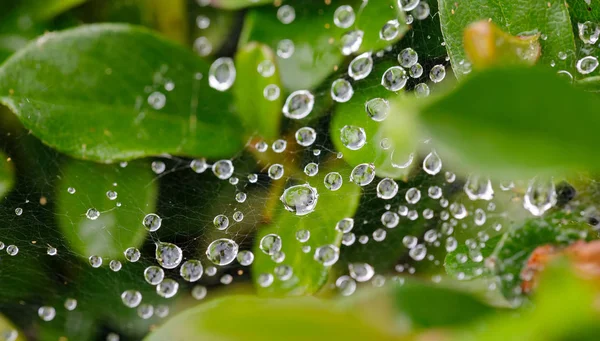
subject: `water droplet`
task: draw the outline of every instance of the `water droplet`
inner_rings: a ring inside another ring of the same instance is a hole
[[[445,68],[443,65],[435,65],[430,71],[429,76],[432,82],[437,83],[441,82],[445,77],[446,73]]]
[[[557,201],[557,196],[553,179],[547,180],[535,177],[529,184],[523,199],[524,208],[536,216],[541,216],[549,209],[555,205]]]
[[[428,188],[428,193],[429,197],[433,199],[437,199],[441,198],[442,194],[442,189],[438,186],[432,186]]]
[[[234,166],[230,160],[219,160],[212,165],[212,170],[215,175],[221,180],[225,180],[229,178],[233,175],[234,170]]]
[[[103,261],[104,260],[100,257],[96,255],[93,255],[88,258],[90,264],[93,268],[97,268],[101,266]]]
[[[180,268],[180,276],[185,280],[189,282],[194,282],[200,279],[203,274],[204,270],[203,266],[199,260],[189,260],[184,262]]]
[[[144,278],[149,284],[153,285],[157,285],[163,281],[164,277],[164,270],[161,268],[157,266],[148,266],[144,271]]]
[[[196,38],[193,44],[193,48],[196,53],[201,56],[207,56],[211,53],[213,49],[212,44],[208,38],[204,36],[199,36],[201,37]]]
[[[373,60],[370,52],[366,52],[359,55],[354,58],[350,63],[348,69],[348,74],[352,79],[356,80],[360,80],[366,78],[371,73],[373,66]]]
[[[254,260],[254,255],[251,251],[245,250],[238,252],[237,259],[241,266],[248,266],[252,264]]]
[[[77,300],[72,298],[67,298],[64,303],[64,307],[69,311],[73,311],[77,306]]]
[[[441,171],[442,165],[442,161],[441,159],[435,151],[433,151],[426,156],[423,163],[423,167],[424,171],[431,175],[435,175],[439,173]]]
[[[201,285],[196,285],[192,290],[191,295],[192,293],[192,297],[197,300],[201,300],[205,298],[207,294],[207,288]]]
[[[332,191],[336,191],[340,189],[343,183],[343,179],[340,173],[336,172],[329,172],[324,178],[324,184],[326,188]]]
[[[309,91],[305,90],[298,90],[291,93],[287,98],[282,110],[284,115],[285,116],[292,119],[300,119],[304,118],[309,115],[313,108],[314,104],[314,96]]]
[[[170,298],[174,296],[178,291],[179,285],[179,283],[172,279],[164,279],[161,283],[156,286],[156,293],[160,296],[164,298]]]
[[[127,290],[121,293],[121,299],[123,303],[126,307],[133,308],[137,307],[141,302],[142,300],[142,295],[139,291],[133,290]]]
[[[341,295],[344,296],[348,296],[352,295],[355,291],[357,286],[355,281],[350,277],[346,275],[345,275],[338,278],[335,283],[337,288],[339,289]]]
[[[445,244],[445,248],[447,252],[452,252],[457,249],[458,244],[457,240],[453,237],[448,237],[446,240]]]
[[[395,39],[398,35],[399,33],[399,29],[400,25],[397,19],[393,19],[386,22],[382,27],[379,33],[380,39],[387,41],[391,41]]]
[[[113,272],[117,272],[121,270],[122,266],[121,262],[117,260],[111,260],[109,263],[109,267]]]
[[[382,199],[387,200],[391,199],[396,196],[396,195],[398,191],[398,186],[396,182],[392,179],[388,178],[384,178],[378,183],[377,188],[377,196]]]
[[[486,213],[481,208],[477,208],[474,213],[474,223],[478,226],[482,226],[486,221]]]
[[[190,162],[190,168],[196,173],[203,173],[208,167],[206,160],[207,159],[201,158],[203,159],[195,159]]]
[[[15,209],[15,214],[18,216],[22,215],[23,211],[23,209],[19,207]]]
[[[363,163],[356,166],[352,171],[350,175],[350,181],[360,186],[365,186],[371,183],[375,176],[375,166],[372,164]]]
[[[272,101],[276,100],[280,95],[280,87],[275,84],[270,84],[265,87],[263,91],[263,95],[267,100]]]
[[[389,113],[390,109],[389,102],[382,98],[373,98],[365,103],[365,110],[369,117],[375,121],[379,122],[385,120]]]
[[[284,167],[280,164],[272,164],[268,169],[268,175],[271,179],[276,180],[281,179],[284,174]]]
[[[245,202],[247,198],[247,194],[243,192],[238,192],[237,194],[236,192],[235,200],[240,203],[244,203]]]
[[[422,76],[424,70],[420,63],[416,63],[410,67],[409,72],[410,77],[414,78],[418,78]]]
[[[163,242],[159,242],[155,244],[156,246],[155,257],[160,266],[166,269],[172,269],[177,267],[181,263],[182,257],[182,250],[176,245],[171,243]]]
[[[274,276],[271,274],[267,273],[263,273],[259,275],[257,279],[258,284],[262,287],[268,287],[272,284],[274,280]]]
[[[166,166],[164,162],[160,161],[153,161],[151,165],[151,168],[155,174],[160,174],[164,172],[166,168]]]
[[[427,254],[427,249],[424,245],[420,244],[418,245],[417,245],[413,248],[409,250],[409,256],[416,261],[420,261],[424,259]]]
[[[389,211],[387,211],[383,213],[381,217],[381,221],[384,226],[388,228],[395,228],[399,223],[399,219],[400,219],[397,213]]]
[[[592,56],[586,56],[577,61],[576,66],[577,69],[579,73],[584,74],[588,74],[594,71],[598,67],[599,63],[596,57]]]
[[[349,55],[355,52],[357,52],[361,45],[363,40],[364,32],[360,30],[354,30],[347,32],[342,36],[340,40],[342,47],[341,51],[343,55]]]
[[[419,3],[420,0],[398,0],[398,5],[405,11],[410,11],[416,8]]]
[[[459,203],[452,203],[449,208],[450,212],[453,216],[455,218],[459,220],[463,219],[467,215],[467,211],[463,204]]]
[[[370,264],[366,263],[350,263],[348,266],[350,276],[354,279],[359,282],[364,282],[368,281],[372,278],[375,273],[374,268]]]
[[[141,254],[139,250],[137,248],[133,247],[129,247],[124,251],[124,255],[126,259],[130,262],[137,262],[140,258]]]
[[[289,58],[293,55],[295,50],[295,46],[293,42],[288,39],[284,39],[278,42],[276,53],[277,51],[277,54],[280,58],[285,59]]]
[[[138,316],[143,319],[148,319],[153,316],[154,312],[154,307],[151,305],[147,304],[143,304],[138,307],[137,312]]]
[[[210,18],[207,17],[203,15],[198,15],[196,18],[196,24],[199,29],[205,29],[209,27],[210,25]]]
[[[300,185],[292,186],[285,190],[280,199],[287,211],[293,212],[297,215],[300,216],[308,214],[314,211],[318,200],[318,194],[316,189],[307,184]]]
[[[333,20],[335,25],[340,28],[348,28],[354,24],[355,18],[355,14],[352,7],[348,5],[342,5],[337,8],[334,13]]]
[[[279,280],[284,281],[288,280],[292,277],[293,273],[293,269],[290,266],[286,265],[277,265],[279,266],[275,267],[274,272],[275,275]]]
[[[339,257],[339,248],[334,245],[328,244],[327,245],[321,246],[316,249],[314,255],[314,259],[325,266],[332,266],[338,261]]]
[[[100,212],[98,210],[94,208],[89,208],[86,213],[86,217],[91,220],[95,220],[100,216]]]
[[[420,1],[419,3],[412,12],[413,15],[419,20],[423,20],[427,19],[430,13],[430,9],[429,5],[425,2],[424,1]]]
[[[472,175],[468,177],[467,181],[464,186],[464,190],[467,195],[471,200],[475,200],[479,199],[488,201],[492,199],[494,195],[494,193],[490,179],[477,175]]]
[[[144,227],[149,231],[152,232],[157,231],[161,226],[162,220],[157,214],[151,213],[145,216],[142,222]]]
[[[38,316],[44,321],[49,322],[47,321],[51,321],[55,318],[56,314],[56,309],[50,306],[43,306],[38,309]]]
[[[408,78],[406,72],[402,67],[398,66],[393,66],[386,70],[383,75],[381,81],[381,85],[385,87],[387,90],[394,91],[398,91],[404,88],[406,84]]]
[[[309,230],[301,229],[302,230],[298,230],[295,235],[297,240],[302,243],[303,243],[307,242],[310,238],[310,232]]]
[[[158,110],[162,109],[165,105],[166,103],[166,97],[163,93],[159,92],[152,92],[148,97],[147,101],[148,103],[153,109]]]
[[[408,189],[405,195],[405,197],[406,201],[410,204],[415,204],[420,201],[421,195],[421,191],[414,187],[409,189]]]
[[[314,176],[318,174],[318,164],[311,162],[312,163],[308,163],[304,168],[304,173],[309,176]]]
[[[74,194],[76,191],[76,189],[72,187],[68,187],[67,192],[70,194]]]
[[[232,59],[228,57],[222,57],[215,60],[212,64],[209,70],[209,85],[213,88],[219,91],[225,91],[229,89],[233,84],[235,80],[236,76],[236,70]]]
[[[207,258],[212,262],[217,265],[223,266],[231,263],[236,257],[238,253],[238,244],[232,240],[223,238],[214,241],[209,245],[206,251]]]
[[[285,24],[289,24],[293,22],[295,18],[296,14],[295,15],[295,10],[292,6],[288,5],[282,5],[277,11],[277,17],[280,21],[281,23]]]
[[[213,223],[215,227],[219,230],[225,230],[229,225],[229,220],[226,215],[220,214],[216,216],[215,216],[213,220]]]
[[[409,47],[404,49],[399,53],[397,58],[400,65],[401,66],[405,68],[409,68],[416,64],[418,60],[418,56],[417,52],[413,49]]]
[[[336,223],[335,229],[344,233],[347,233],[351,231],[354,225],[354,221],[353,218],[344,218],[342,219]]]
[[[349,101],[352,97],[354,92],[351,84],[347,80],[343,79],[338,79],[334,81],[333,80],[330,93],[333,100],[337,102],[342,103]]]
[[[279,140],[274,141],[272,145],[272,148],[275,153],[280,153],[284,152],[287,146],[287,141],[282,139],[277,139]]]
[[[416,85],[414,89],[415,96],[418,98],[423,98],[429,96],[430,93],[430,89],[428,85],[424,83],[420,83]]]
[[[586,44],[594,44],[597,42],[600,35],[600,27],[595,23],[589,22],[591,21],[587,21],[583,23],[578,23],[578,31],[580,39]]]
[[[363,147],[366,143],[367,138],[366,133],[363,128],[356,126],[349,125],[345,125],[340,132],[340,140],[344,146],[351,150],[357,150]]]

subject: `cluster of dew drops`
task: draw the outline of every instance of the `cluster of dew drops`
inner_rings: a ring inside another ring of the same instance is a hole
[[[439,264],[428,252],[428,248],[441,246],[448,252],[455,251],[459,244],[452,231],[464,220],[472,218],[475,225],[484,226],[488,215],[496,209],[493,202],[495,187],[489,178],[471,174],[464,184],[463,191],[471,201],[483,200],[490,202],[486,210],[479,208],[470,211],[461,201],[451,202],[444,196],[444,187],[433,185],[427,188],[410,188],[404,192],[404,204],[392,208],[390,204],[384,204],[385,211],[380,217],[381,226],[370,235],[357,236],[352,232],[356,221],[351,217],[343,218],[333,226],[322,227],[338,230],[342,235],[342,245],[349,247],[356,243],[383,242],[388,229],[401,228],[402,220],[432,219],[436,215],[443,221],[441,228],[426,231],[422,237],[407,235],[402,238],[402,243],[411,259],[417,262],[429,260]],[[251,266],[255,258],[251,250],[242,250],[233,239],[222,238],[211,241],[204,254],[212,264],[208,266],[195,259],[184,260],[183,251],[177,244],[155,241],[155,265],[148,266],[143,273],[144,280],[156,288],[156,293],[163,298],[172,298],[179,291],[179,282],[172,278],[166,278],[164,269],[179,269],[180,278],[188,282],[197,282],[204,275],[215,276],[219,268],[237,261],[241,267]],[[331,171],[323,177],[324,189],[337,192],[342,186],[366,186],[377,180],[376,196],[385,202],[399,196],[399,185],[391,178],[376,179],[376,169],[373,163],[363,163],[356,166],[347,174]],[[425,70],[418,62],[418,53],[411,48],[405,48],[397,54],[398,64],[387,69],[381,79],[381,86],[390,91],[398,91],[404,88],[410,78],[420,78]],[[273,233],[264,236],[259,242],[259,249],[278,264],[272,273],[257,274],[257,281],[260,286],[268,287],[276,281],[290,280],[294,275],[294,269],[285,263],[285,255],[282,251],[283,239],[278,235]],[[312,214],[318,207],[319,194],[316,187],[307,182],[287,187],[279,199],[286,210],[298,216]],[[535,179],[529,183],[522,199],[524,208],[538,217],[557,203],[557,194],[552,179]],[[341,275],[335,282],[340,294],[346,296],[353,294],[359,283],[370,281],[376,286],[383,285],[387,277],[376,273],[372,265],[365,262],[348,264],[348,274]],[[333,21],[338,28],[349,29],[340,39],[343,55],[353,55],[361,46],[364,32],[351,28],[357,16],[352,7],[343,4],[335,10]],[[210,169],[218,180],[227,181],[234,186],[243,181],[250,185],[258,182],[260,174],[250,173],[244,181],[234,175],[235,168],[232,160],[219,160],[211,164],[204,159],[193,159],[189,165],[190,170],[199,174]],[[297,90],[288,95],[281,112],[287,119],[300,120],[311,114],[316,96],[308,90]],[[208,84],[216,90],[226,91],[233,85],[236,75],[234,61],[227,56],[215,60],[209,69]],[[144,304],[141,292],[132,288],[121,293],[121,300],[128,308],[136,308],[140,318],[147,319],[153,316],[164,317],[169,314],[169,306]],[[372,52],[365,52],[355,57],[348,66],[347,74],[354,82],[369,77],[373,66]],[[367,143],[368,137],[362,127],[347,125],[340,130],[340,138],[343,145],[351,150],[359,150]],[[328,244],[319,246],[312,250],[307,244],[302,247],[303,252],[313,254],[314,261],[329,267],[335,264],[340,256],[339,246]],[[407,14],[407,21],[424,20],[430,17],[429,5],[424,1],[414,0],[397,0]],[[387,99],[373,98],[365,102],[365,115],[377,122],[385,121],[390,110]],[[348,102],[355,92],[350,81],[340,78],[332,81],[330,95],[335,102]],[[312,148],[318,136],[314,128],[306,126],[295,131],[295,139],[298,146],[312,150],[313,155],[319,155],[321,150]],[[443,163],[439,155],[433,150],[423,159],[422,170],[431,176],[442,174]],[[462,263],[469,258],[476,262],[483,262],[483,257],[477,248],[487,240],[486,233],[479,233],[479,241],[471,239],[464,242],[470,246],[468,255],[457,255]],[[599,25],[587,22],[579,25],[579,35],[586,44],[595,44],[600,34]],[[285,153],[288,143],[284,138],[270,142],[260,141],[253,146],[258,152]],[[391,19],[379,30],[380,39],[393,41],[399,33],[399,22]],[[158,111],[166,105],[167,96],[153,88],[148,90],[147,104]],[[147,213],[140,224],[151,233],[161,229],[162,219],[155,213]],[[294,53],[294,42],[284,38],[278,43],[276,53],[281,59],[290,58]],[[595,57],[587,56],[577,62],[577,68],[583,75],[594,71],[599,64]],[[295,9],[289,5],[282,5],[276,14],[282,24],[290,24],[295,18]],[[194,42],[194,50],[204,57],[212,52],[212,48],[208,39],[202,36]],[[269,77],[275,73],[275,65],[269,59],[258,64],[257,72],[260,76]],[[266,169],[270,180],[280,180],[286,171],[282,164],[272,164]],[[213,218],[214,229],[225,231],[230,227],[230,217],[219,213]],[[444,65],[435,65],[429,71],[429,79],[435,83],[441,82],[446,74]],[[52,321],[57,314],[55,306],[41,306],[37,312],[43,321]],[[266,100],[273,101],[280,96],[281,91],[276,84],[265,86],[263,93]],[[137,262],[142,255],[136,247],[129,247],[123,252],[127,262]],[[417,207],[421,199],[426,196],[437,201],[441,210]],[[201,300],[207,296],[207,287],[197,284],[190,292],[195,299]],[[313,177],[319,173],[319,163],[309,162],[303,168],[307,177]],[[429,86],[420,82],[412,89],[417,97],[429,96]],[[310,240],[310,231],[301,229],[295,232],[296,242],[303,244]],[[100,255],[89,255],[89,265],[94,268],[100,268],[105,261]],[[19,247],[0,242],[0,250],[6,249],[9,256],[17,256]],[[151,166],[153,173],[162,174],[166,171],[165,162],[157,160]],[[211,25],[209,17],[199,15],[196,22],[199,29],[206,29]],[[86,219],[97,220],[103,213],[92,207],[85,212]],[[458,179],[454,173],[446,170],[443,174],[445,184],[453,184]],[[414,274],[415,268],[407,264],[398,264],[394,270]],[[77,308],[77,299],[69,298],[64,301],[64,308],[69,311]],[[115,272],[120,271],[124,264],[117,260],[109,260],[108,267]],[[411,166],[415,159],[412,154],[404,164],[391,163],[394,168],[405,168]],[[244,218],[243,210],[236,210],[231,217],[234,222],[241,222]],[[236,202],[243,204],[247,198],[246,192],[238,191],[235,195]],[[163,79],[164,88],[167,92],[175,90],[175,83]],[[219,279],[226,286],[233,281],[233,276],[226,274]],[[106,192],[108,200],[117,200],[118,193],[112,189]],[[514,183],[500,183],[499,190],[510,191]],[[6,340],[16,339],[16,331],[7,331],[4,336]],[[47,254],[53,257],[59,251],[54,247],[48,245]],[[495,222],[491,227],[498,232],[503,226]],[[391,148],[383,139],[380,144],[381,149]],[[118,335],[110,334],[108,340],[118,340]],[[68,193],[75,194],[77,189],[69,186]],[[20,216],[24,211],[17,207],[15,214]],[[200,5],[208,5],[208,1],[199,0]],[[392,49],[374,53],[379,56]],[[337,158],[343,158],[343,153],[336,153]],[[128,163],[122,162],[120,167],[126,167]],[[196,79],[201,80],[203,75],[196,75]]]

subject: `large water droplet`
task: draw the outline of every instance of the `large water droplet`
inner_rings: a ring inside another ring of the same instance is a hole
[[[348,32],[344,34],[341,38],[342,49],[341,50],[343,55],[349,55],[359,50],[363,40],[364,32],[360,30],[354,30]]]
[[[352,97],[354,92],[351,83],[344,79],[338,79],[332,82],[331,91],[331,96],[333,100],[337,102],[342,103],[349,101]]]
[[[214,241],[209,245],[206,251],[206,255],[208,259],[212,262],[217,265],[223,266],[231,263],[236,257],[238,253],[238,244],[230,239],[222,238]]]
[[[389,113],[390,107],[388,101],[382,98],[374,98],[369,100],[365,104],[365,110],[369,117],[375,121],[379,122],[385,120]]]
[[[536,216],[541,216],[549,209],[555,205],[557,201],[557,196],[554,183],[552,179],[546,180],[536,177],[530,182],[523,199],[524,208]]]
[[[219,91],[225,91],[229,89],[233,84],[235,80],[236,76],[236,70],[232,59],[228,57],[221,57],[214,61],[211,66],[209,70],[209,85],[213,88]]]
[[[156,245],[155,257],[157,261],[163,268],[170,269],[176,268],[181,262],[182,258],[182,250],[176,245],[171,243],[161,242],[157,242]]]
[[[286,189],[280,198],[286,209],[287,210],[294,213],[299,216],[308,214],[314,211],[318,198],[317,190],[308,184],[303,184],[301,185],[292,186]]]
[[[365,130],[361,127],[349,125],[345,125],[340,132],[340,137],[342,144],[346,147],[351,150],[357,150],[363,147],[366,143],[367,138]]]
[[[350,181],[360,186],[365,186],[371,183],[375,176],[375,166],[372,164],[363,163],[356,166],[352,171],[350,175]]]
[[[204,269],[200,261],[192,259],[184,262],[180,268],[180,276],[185,280],[190,282],[194,282],[200,279],[203,274]]]
[[[381,84],[388,90],[393,91],[398,91],[404,88],[407,82],[408,77],[405,70],[399,66],[393,66],[386,70],[383,75],[381,80]]]
[[[366,263],[350,263],[348,266],[350,276],[354,279],[359,282],[365,282],[371,279],[375,273],[374,268],[370,264]]]
[[[353,25],[355,19],[355,15],[354,11],[352,7],[348,5],[342,5],[337,8],[334,13],[333,20],[335,25],[340,28],[348,28]]]
[[[431,175],[435,175],[441,171],[442,165],[442,161],[441,159],[435,151],[433,151],[426,156],[423,163],[423,167],[424,171]]]
[[[398,184],[392,179],[388,178],[384,178],[378,183],[377,188],[377,196],[382,199],[387,200],[392,199],[397,194],[398,190]]]
[[[324,184],[326,188],[332,191],[336,191],[341,187],[343,183],[343,179],[340,173],[336,172],[329,172],[324,178]]]
[[[339,248],[334,245],[329,244],[316,248],[314,255],[314,259],[325,266],[332,266],[338,261],[339,257]]]
[[[494,197],[494,192],[492,187],[491,180],[488,178],[477,175],[472,175],[468,177],[467,181],[464,186],[464,190],[467,195],[471,200],[475,200],[479,199],[484,200],[490,200]]]
[[[348,70],[348,75],[355,80],[360,80],[365,78],[371,73],[373,66],[373,60],[370,52],[366,52],[359,55],[353,59],[349,65]]]
[[[262,252],[268,255],[272,255],[280,251],[282,247],[282,241],[279,235],[275,234],[268,234],[261,238],[259,246]]]
[[[309,115],[313,108],[314,104],[314,97],[309,91],[305,90],[298,90],[291,93],[287,98],[282,110],[284,115],[285,116],[292,119],[300,119],[304,118]]]

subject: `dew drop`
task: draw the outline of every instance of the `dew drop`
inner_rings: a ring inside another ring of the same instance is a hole
[[[352,79],[356,80],[360,80],[366,78],[371,73],[373,66],[373,60],[370,52],[366,52],[359,55],[354,58],[350,63],[348,69],[348,74]]]
[[[490,201],[494,196],[494,192],[492,187],[491,180],[488,178],[477,175],[472,175],[468,177],[467,181],[464,186],[464,190],[468,197],[472,200],[478,200],[478,199]]]
[[[389,113],[390,109],[389,102],[382,98],[374,98],[369,100],[365,104],[365,110],[369,117],[375,121],[379,122],[385,120]]]
[[[157,266],[148,266],[144,271],[144,278],[146,282],[152,285],[157,285],[163,281],[164,277],[165,274],[163,269]]]
[[[397,38],[398,37],[400,25],[397,19],[393,19],[386,22],[382,27],[379,33],[380,40],[381,39],[385,41],[391,41]]]
[[[402,67],[398,66],[394,66],[387,69],[384,73],[381,80],[381,85],[388,90],[393,91],[398,91],[404,88],[407,82],[408,78],[406,72]]]
[[[203,266],[199,260],[193,260],[193,259],[185,262],[181,265],[180,270],[180,276],[185,280],[189,282],[194,282],[199,280],[203,274],[204,270]]]
[[[215,227],[219,230],[225,230],[229,225],[229,220],[226,215],[220,214],[219,214],[213,219],[213,223]]]
[[[179,283],[172,279],[164,279],[161,283],[156,286],[156,293],[160,296],[164,298],[170,298],[174,296],[178,291],[179,285]]]
[[[342,103],[349,101],[352,97],[354,93],[352,85],[347,80],[343,79],[338,79],[332,82],[331,89],[330,93],[333,100],[337,102]]]
[[[387,200],[391,199],[396,196],[396,195],[398,191],[398,185],[393,179],[389,178],[384,178],[378,183],[377,188],[377,196],[382,199]]]
[[[286,189],[280,198],[286,210],[293,212],[297,215],[300,216],[308,214],[314,211],[318,200],[318,194],[316,189],[307,184],[292,186]]]
[[[292,119],[300,119],[304,118],[310,114],[313,108],[314,104],[314,96],[309,91],[305,90],[298,90],[291,93],[287,98],[282,110],[284,115],[285,116]]]
[[[229,89],[233,84],[235,80],[236,76],[236,70],[232,59],[228,57],[222,57],[215,60],[212,64],[209,70],[209,85],[213,88],[219,91],[225,91]]]
[[[129,308],[134,308],[138,306],[141,303],[142,299],[142,295],[139,291],[133,290],[127,290],[121,293],[121,299],[124,305]]]
[[[529,184],[523,199],[524,208],[536,216],[541,216],[549,209],[555,205],[557,201],[557,196],[554,183],[552,180],[545,180],[535,177]]]
[[[314,255],[314,259],[325,266],[332,266],[338,261],[339,257],[339,248],[334,245],[328,244],[327,245],[321,246],[316,249]]]
[[[341,51],[343,55],[349,55],[355,52],[357,52],[361,45],[363,40],[364,32],[360,30],[354,30],[347,32],[341,37],[340,41],[342,46]]]
[[[350,277],[346,275],[342,276],[341,276],[336,280],[335,284],[339,291],[342,296],[348,296],[352,295],[355,291],[357,286],[355,281]]]
[[[418,60],[418,56],[417,52],[413,49],[409,47],[404,49],[399,53],[397,58],[400,65],[404,68],[409,68],[416,64]]]
[[[154,213],[150,213],[145,216],[142,222],[143,225],[148,231],[153,232],[158,230],[161,226],[162,220],[158,215]]]
[[[327,189],[332,191],[336,191],[340,189],[343,183],[343,178],[340,173],[336,172],[329,172],[324,178],[324,184]]]
[[[370,264],[366,263],[350,263],[348,266],[350,276],[354,279],[359,282],[364,282],[368,281],[372,278],[375,273],[374,268]]]
[[[340,132],[340,139],[343,145],[347,148],[351,150],[357,150],[362,148],[366,143],[367,138],[366,133],[363,128],[356,126],[349,125],[345,125]]]
[[[350,181],[360,186],[365,186],[371,183],[375,176],[375,166],[372,164],[363,163],[356,166],[352,171],[350,175]]]
[[[254,255],[251,251],[245,250],[238,252],[237,259],[241,266],[248,266],[252,264],[254,260]]]
[[[130,262],[137,262],[140,258],[141,254],[139,250],[137,248],[133,247],[129,247],[124,251],[124,255],[126,259]]]
[[[232,176],[234,171],[234,167],[231,161],[229,160],[219,160],[212,165],[212,170],[215,175],[218,178],[222,180],[226,180]]]
[[[171,243],[163,242],[159,242],[155,244],[156,246],[155,257],[160,266],[166,269],[172,269],[177,267],[181,263],[182,257],[182,250],[176,245]]]
[[[277,11],[277,17],[280,21],[281,23],[285,24],[289,24],[293,22],[295,18],[296,14],[295,15],[295,10],[292,6],[288,5],[282,5]]]
[[[38,316],[44,321],[49,322],[47,321],[51,321],[55,318],[56,314],[56,309],[50,306],[43,306],[38,309]]]
[[[100,212],[97,209],[93,208],[89,208],[86,213],[86,217],[90,220],[96,220],[100,216]]]
[[[432,82],[437,83],[441,82],[445,77],[446,75],[445,67],[442,65],[435,65],[430,71],[429,76]]]
[[[334,13],[333,20],[335,25],[340,28],[348,28],[354,24],[355,19],[355,15],[354,11],[352,7],[348,5],[342,5],[337,8]]]
[[[439,173],[441,171],[442,165],[442,161],[441,159],[435,151],[433,151],[426,156],[423,162],[423,168],[425,172],[431,175],[435,175]]]
[[[238,253],[238,244],[230,239],[222,238],[214,241],[209,245],[206,251],[207,258],[212,262],[217,265],[223,266],[231,263],[236,257]]]

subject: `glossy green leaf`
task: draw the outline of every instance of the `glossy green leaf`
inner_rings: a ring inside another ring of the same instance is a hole
[[[409,25],[406,24],[406,16],[404,10],[400,9],[399,1],[395,0],[373,0],[360,3],[353,8],[357,12],[355,26],[358,29],[364,32],[363,40],[359,51],[375,51],[380,50],[395,43],[403,37],[409,29]],[[380,31],[387,22],[394,20],[398,20],[398,27],[396,36],[390,40],[384,40],[380,38]]]
[[[490,314],[495,310],[470,294],[462,291],[428,283],[409,280],[402,285],[398,286],[395,292],[395,297],[396,305],[402,313],[406,315],[414,325],[424,328],[452,326],[473,322]]]
[[[273,0],[212,0],[210,3],[212,6],[225,9],[239,9],[247,7],[263,5],[273,3]]]
[[[233,154],[241,148],[241,128],[229,110],[230,95],[208,87],[208,65],[189,51],[157,36],[147,30],[127,25],[102,24],[81,27],[58,33],[47,34],[13,56],[0,68],[0,100],[14,111],[27,129],[49,146],[77,158],[108,162],[159,154],[196,155],[208,157],[225,157]],[[163,95],[166,102],[163,106],[148,103],[155,99],[160,103]],[[175,86],[171,91],[165,90],[165,85],[170,82]],[[141,58],[142,62],[131,57]]]
[[[566,263],[559,261],[547,267],[541,277],[539,286],[533,298],[533,304],[519,311],[518,315],[508,314],[492,316],[483,321],[461,330],[456,330],[451,340],[467,340],[500,341],[517,338],[534,341],[557,340],[596,340],[598,331],[598,313],[593,303],[598,292],[587,282],[576,276]]]
[[[101,165],[89,162],[72,160],[62,167],[61,180],[57,187],[57,216],[60,229],[72,248],[82,257],[86,259],[93,255],[114,259],[123,259],[123,251],[130,247],[139,247],[144,240],[147,232],[142,223],[144,216],[149,213],[153,213],[155,209],[158,187],[148,164],[144,162],[131,162],[125,168],[115,165]],[[89,209],[95,209],[101,213],[95,220],[89,219],[86,215]],[[116,199],[110,201],[107,191],[114,191],[117,195]],[[69,188],[75,189],[75,193],[71,194]]]
[[[559,246],[565,246],[579,240],[593,237],[596,233],[592,232],[590,226],[584,223],[572,222],[563,223],[559,216],[555,218],[549,218],[545,220],[534,219],[508,233],[508,235],[503,239],[501,247],[495,253],[496,257],[494,270],[501,280],[501,290],[505,297],[510,298],[516,298],[520,292],[520,287],[522,280],[520,274],[531,254],[536,248],[547,244]]]
[[[0,151],[0,202],[4,197],[12,188],[14,184],[14,172],[12,163],[8,159],[8,158],[4,153]]]
[[[539,42],[540,34],[518,37],[512,36],[499,29],[494,23],[484,20],[470,24],[466,27],[464,33],[464,49],[469,60],[474,68],[482,68],[494,66],[521,65],[534,65],[540,57],[541,51],[541,46]]]
[[[278,214],[270,225],[261,227],[258,232],[253,250],[255,257],[252,269],[255,284],[259,275],[265,273],[273,274],[275,266],[282,265],[289,265],[294,272],[290,279],[282,281],[275,276],[273,284],[265,288],[256,284],[258,292],[263,295],[276,296],[313,294],[320,289],[327,279],[330,268],[314,260],[314,252],[318,247],[330,244],[340,248],[342,233],[335,229],[336,223],[343,218],[352,218],[358,206],[362,190],[359,186],[348,181],[351,168],[339,166],[320,169],[318,175],[312,178],[306,177],[305,181],[317,190],[319,196],[315,211],[303,216],[298,216],[294,213],[283,210],[283,204],[278,202]],[[259,247],[261,237],[271,233],[279,235],[282,241],[282,251],[285,255],[285,260],[279,264],[275,263],[270,256],[262,252]],[[338,191],[331,191],[325,188],[323,178],[331,171],[341,172],[344,183]],[[298,230],[306,230],[310,232],[310,239],[304,243],[299,242],[295,237]],[[302,251],[302,247],[307,245],[311,247],[310,252],[306,253]]]
[[[0,16],[4,17],[0,27],[3,31],[15,29],[19,27],[27,26],[27,24],[24,25],[22,17],[26,16],[30,21],[29,25],[36,22],[49,20],[62,13],[86,2],[88,0],[22,0],[18,1],[10,2],[10,4],[1,4],[0,7],[4,12]],[[21,21],[19,26],[19,20]]]
[[[415,125],[415,112],[411,106],[411,102],[406,100],[396,93],[387,90],[380,83],[381,77],[388,67],[392,65],[390,61],[375,64],[369,78],[354,83],[356,88],[353,96],[348,102],[339,103],[335,106],[330,128],[330,135],[336,149],[344,154],[344,160],[353,166],[363,163],[374,163],[377,175],[381,177],[401,178],[408,174],[410,168],[405,165],[416,149]],[[341,138],[342,130],[346,126],[356,126],[364,129],[368,142],[358,150],[351,150],[344,145]],[[380,122],[372,119],[366,111],[366,102],[376,98],[381,98],[389,103],[389,112],[386,119]]]
[[[215,340],[280,340],[301,341],[310,340],[389,340],[398,339],[368,323],[351,310],[339,308],[330,302],[323,301],[310,297],[279,299],[264,299],[246,296],[228,296],[187,310],[175,316],[162,326],[153,331],[146,337],[146,341],[170,340],[175,341],[208,339]]]
[[[596,158],[589,157],[595,153],[595,129],[600,123],[600,118],[596,110],[600,105],[596,97],[574,88],[550,72],[537,69],[515,68],[491,70],[475,74],[447,96],[435,99],[422,108],[420,120],[441,155],[448,155],[448,164],[468,172],[478,171],[499,178],[516,178],[531,177],[537,174],[579,169],[599,169],[600,165]]]
[[[531,36],[539,33],[545,37],[540,40],[541,51],[540,64],[549,65],[554,62],[556,70],[565,70],[572,72],[574,64],[575,50],[574,37],[567,7],[565,1],[511,0],[476,0],[465,2],[458,2],[454,0],[439,0],[441,26],[449,56],[455,73],[459,78],[469,71],[463,43],[463,31],[471,23],[482,20],[491,20],[503,31],[514,36]],[[566,58],[560,58],[564,53]]]
[[[235,63],[237,71],[237,79],[233,87],[236,110],[245,127],[247,135],[261,137],[265,139],[275,139],[279,134],[279,126],[282,115],[281,110],[283,103],[283,94],[279,94],[277,98],[273,100],[267,99],[264,94],[266,86],[275,85],[280,92],[281,86],[279,74],[276,65],[275,54],[268,46],[258,43],[250,43],[236,52]],[[262,70],[267,77],[262,76],[258,68],[267,69],[273,68],[273,72]]]

